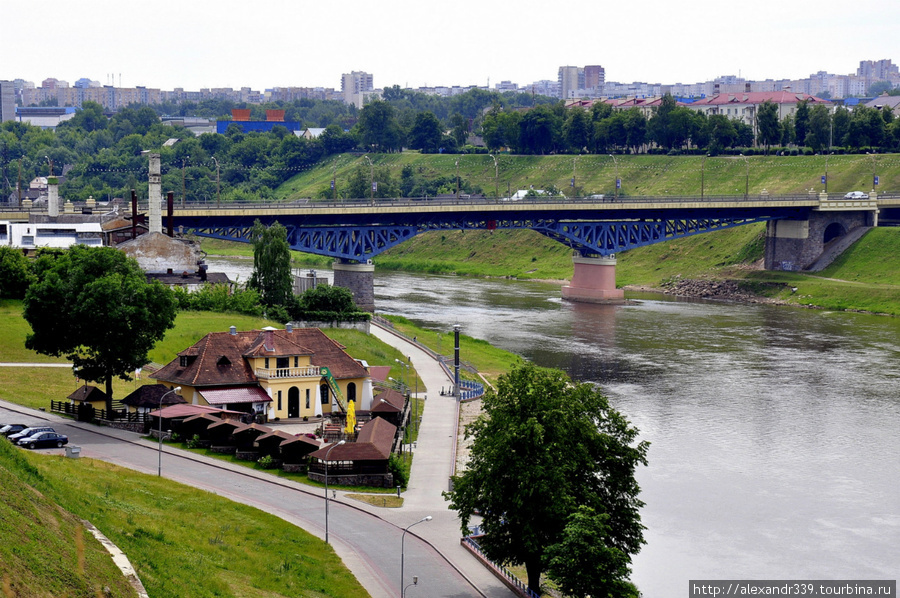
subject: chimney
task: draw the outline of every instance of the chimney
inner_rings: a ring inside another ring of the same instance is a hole
[[[235,326],[231,326],[229,330],[230,334],[232,335],[236,335],[237,333],[236,328]]]
[[[58,179],[55,177],[48,177],[48,214],[51,218],[55,218],[59,216],[59,206],[58,183]]]
[[[167,229],[166,233],[170,238],[174,236],[174,223],[173,216],[174,194],[173,192],[168,192],[167,197]]]
[[[291,333],[293,332],[293,328],[292,323],[290,323],[290,322],[286,324],[286,332],[290,334]]]
[[[162,208],[160,153],[149,153],[149,233],[162,233]]]

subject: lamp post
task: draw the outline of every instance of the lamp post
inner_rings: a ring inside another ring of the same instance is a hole
[[[158,437],[158,477],[161,477],[161,465],[162,443],[162,417],[161,412],[164,398],[169,394],[175,393],[176,394],[181,391],[180,385],[161,395],[159,402],[158,417],[159,422]]]
[[[368,163],[370,167],[370,199],[374,204],[374,167],[372,162],[368,155],[364,155],[363,157]]]
[[[744,159],[746,167],[745,191],[744,198],[748,200],[749,192],[749,160],[747,156],[744,156],[741,152],[740,157]]]
[[[459,159],[456,159],[455,163],[456,169],[456,199],[458,202],[459,198]]]
[[[876,173],[876,154],[873,152],[866,152],[872,159],[873,167],[872,165],[873,171],[873,176],[872,180],[873,188],[878,185],[878,181]]]
[[[329,509],[328,484],[328,459],[331,451],[337,446],[345,444],[345,440],[341,440],[334,444],[326,451],[325,458],[325,541],[327,545],[329,542],[328,521]]]
[[[211,156],[216,165],[216,174],[217,196],[217,207],[220,207],[220,167],[219,162],[215,156]]]
[[[408,585],[403,589],[402,593],[405,597],[405,590],[412,586],[416,586],[418,581],[418,576],[413,576],[413,583]]]
[[[707,157],[708,159],[709,155],[708,153],[702,157],[701,164],[701,200],[705,199],[704,198],[705,184],[705,162]]]
[[[618,192],[620,185],[619,175],[618,171],[617,160],[613,154],[608,154],[612,159],[614,163],[615,169],[615,187],[614,196],[616,200],[618,197]]]
[[[401,598],[404,598],[405,593],[404,582],[404,549],[405,535],[410,528],[420,523],[432,520],[432,516],[429,515],[410,525],[405,528],[401,537],[401,577],[400,582],[401,594]]]
[[[493,154],[489,154],[492,159],[493,159],[495,168],[495,198],[496,200],[499,196],[498,169],[498,165],[497,158]]]
[[[825,155],[825,166],[824,187],[824,191],[827,196],[828,190],[828,161],[831,154],[830,152]]]

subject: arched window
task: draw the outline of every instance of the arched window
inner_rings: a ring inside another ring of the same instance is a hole
[[[347,397],[348,401],[357,401],[357,388],[356,384],[351,382],[347,386]]]

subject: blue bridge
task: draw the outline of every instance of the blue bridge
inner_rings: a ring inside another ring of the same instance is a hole
[[[766,256],[767,269],[802,269],[821,253],[825,245],[859,227],[876,225],[879,209],[900,207],[900,195],[854,199],[812,193],[798,196],[706,197],[635,197],[599,200],[593,199],[455,200],[376,199],[328,203],[293,202],[174,208],[172,220],[176,228],[201,236],[247,242],[255,219],[268,226],[277,221],[287,228],[289,245],[296,250],[336,258],[336,279],[342,264],[358,277],[378,254],[428,231],[531,229],[576,250],[574,284],[586,284],[588,292],[568,296],[577,300],[617,299],[615,291],[611,296],[609,280],[597,282],[599,271],[615,264],[614,255],[625,250],[688,236],[759,222],[768,222]],[[360,291],[353,282],[347,284],[360,299]]]

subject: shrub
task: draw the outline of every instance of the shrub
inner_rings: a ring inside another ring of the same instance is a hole
[[[409,472],[408,466],[401,458],[394,454],[390,455],[388,467],[391,474],[392,472],[394,484],[406,487],[408,482]]]
[[[191,449],[198,448],[200,444],[201,440],[198,434],[195,434],[192,438],[188,439],[187,443],[187,447]]]
[[[257,461],[257,463],[261,469],[271,469],[275,468],[275,462],[271,455],[266,455],[262,457]]]

